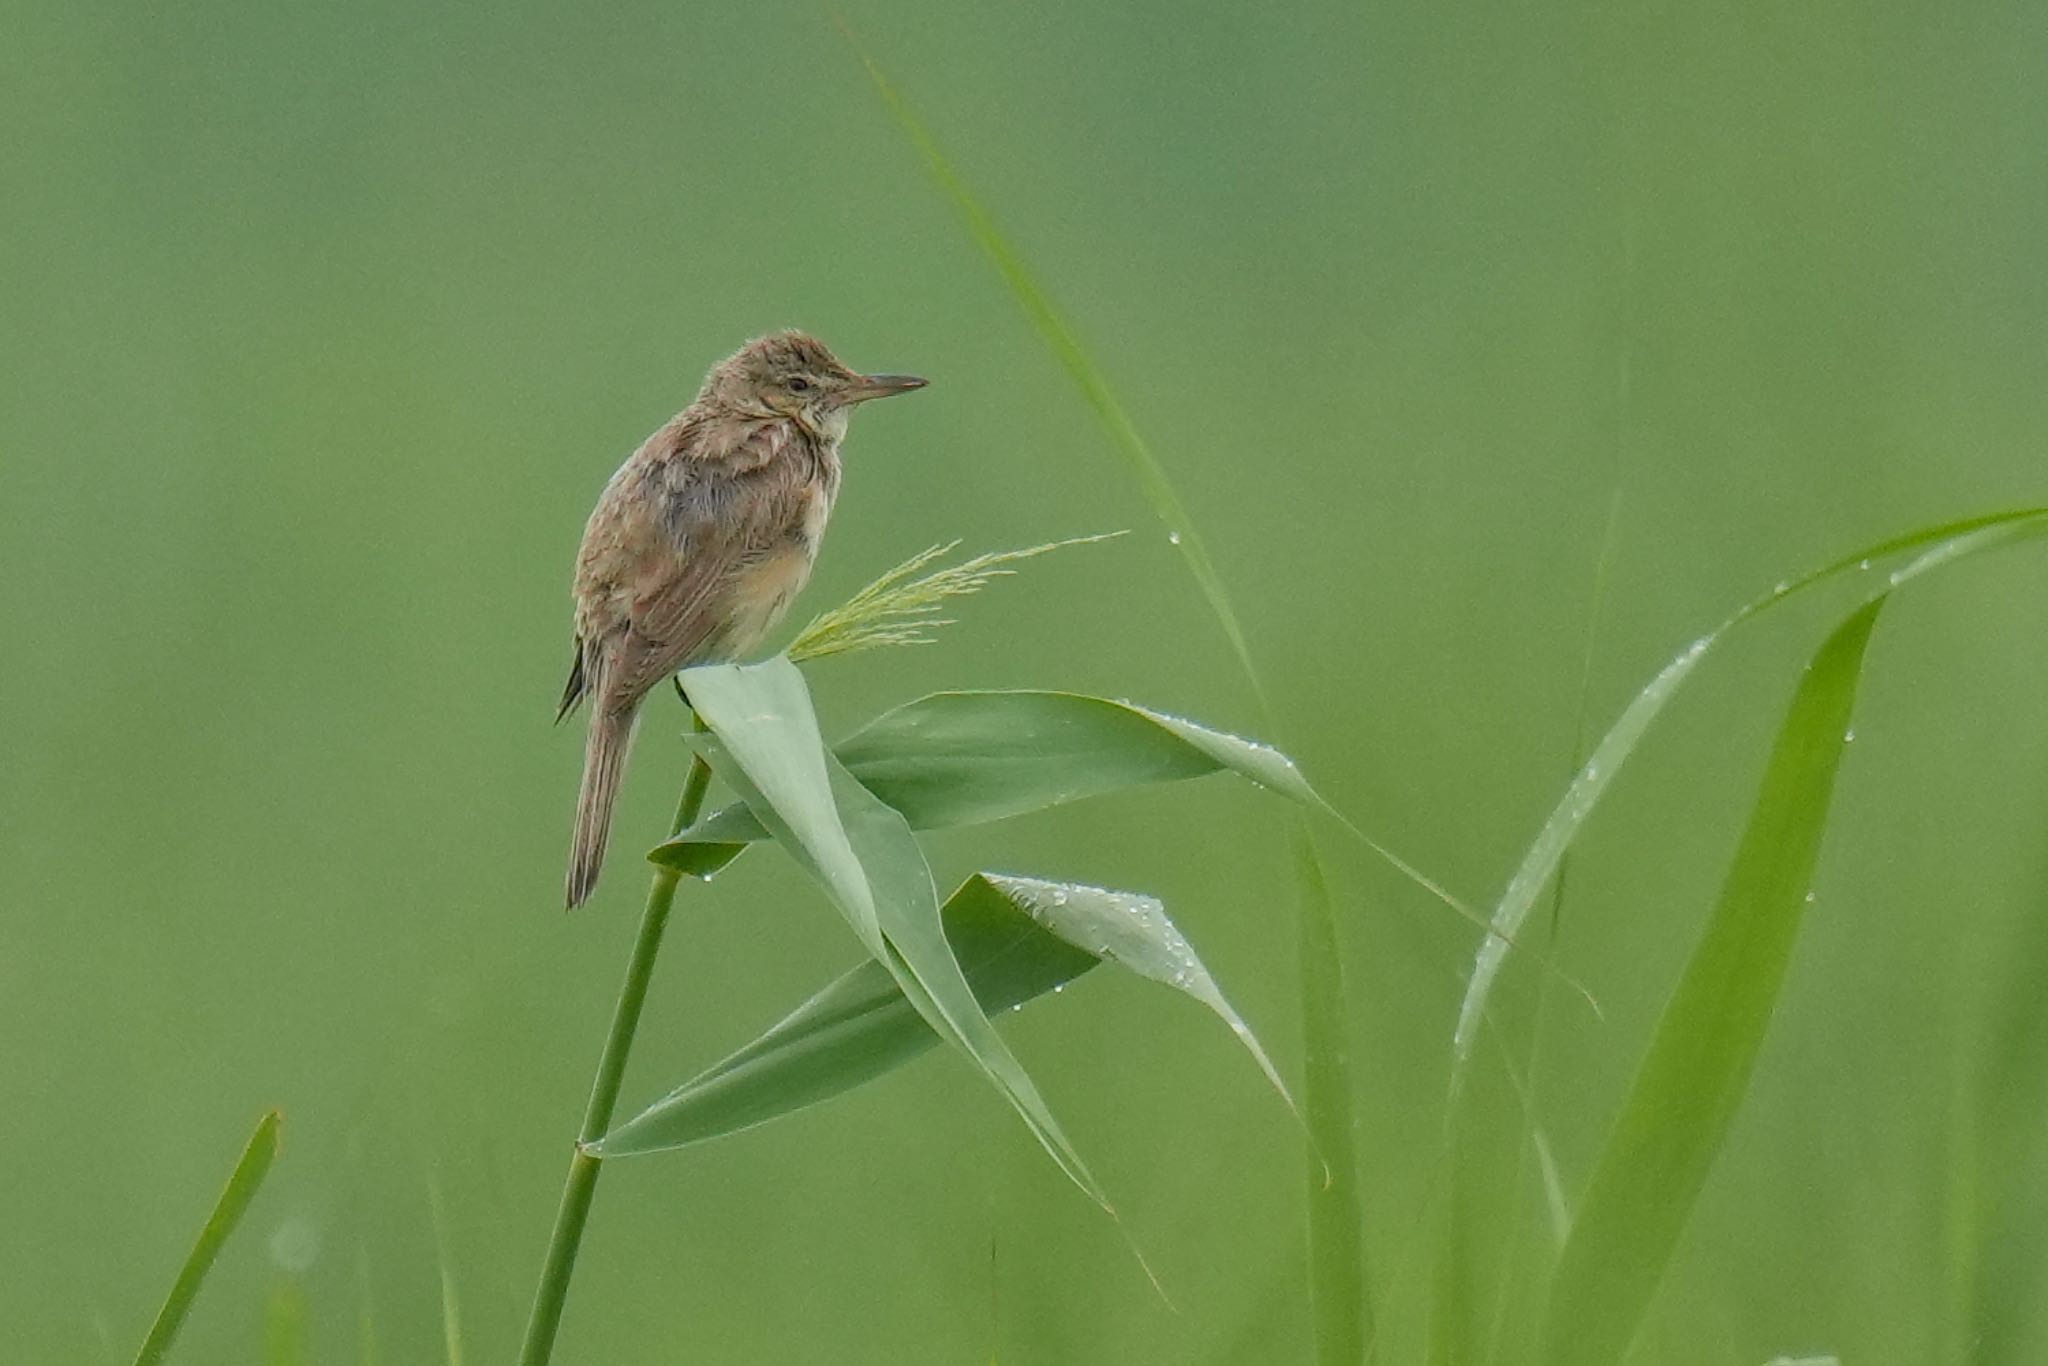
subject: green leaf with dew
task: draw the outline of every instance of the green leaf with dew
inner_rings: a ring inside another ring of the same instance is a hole
[[[799,864],[809,872],[925,1021],[966,1055],[1015,1110],[1064,1172],[1107,1210],[1106,1196],[1054,1119],[1036,1087],[978,1004],[945,937],[929,869],[905,819],[855,780],[824,747],[801,673],[785,656],[754,665],[711,665],[685,671],[684,686],[711,735],[699,739],[699,751]]]
[[[1610,1366],[1623,1358],[1643,1319],[1743,1098],[1777,1001],[1807,905],[1871,632],[1893,590],[1925,572],[1988,549],[2048,536],[2048,514],[1991,521],[1940,539],[1837,625],[1809,663],[1776,739],[1760,789],[1707,927],[1666,1007],[1595,1169],[1560,1257],[1540,1338],[1542,1366]]]
[[[1453,1040],[1453,1090],[1462,1076],[1510,942],[1514,940],[1566,852],[1647,729],[1705,657],[1733,630],[1774,606],[1816,586],[1847,575],[1871,572],[1874,565],[1900,553],[1934,547],[1929,553],[1946,558],[1951,549],[1972,547],[1980,534],[2009,532],[2031,536],[2048,523],[2048,508],[2034,507],[1946,522],[1874,543],[1794,580],[1783,582],[1742,606],[1721,625],[1697,639],[1664,666],[1628,705],[1595,747],[1568,785],[1514,872],[1491,915],[1492,934],[1480,945],[1461,1005]]]
[[[1598,1165],[1556,1272],[1542,1337],[1545,1366],[1598,1366],[1620,1360],[1634,1334],[1743,1096],[1791,956],[1817,859],[1869,636],[1883,599],[1864,605],[1830,636],[1805,673],[1781,731],[1728,878],[1703,937],[1668,1005]]]
[[[279,1151],[280,1112],[272,1109],[261,1116],[187,1256],[137,1355],[136,1366],[151,1366],[164,1358],[217,1256],[261,1187]]]
[[[820,1103],[905,1065],[940,1042],[883,966],[870,960],[836,979],[759,1037],[660,1100],[593,1146],[605,1158],[683,1147],[732,1133]],[[1112,961],[1184,991],[1216,1012],[1237,1034],[1274,1086],[1286,1094],[1262,1049],[1155,899],[1093,887],[986,873],[968,879],[941,908],[945,935],[978,1002],[992,1016],[1063,987],[1101,961]]]
[[[1301,803],[1324,806],[1291,760],[1271,747],[1125,702],[1060,692],[994,691],[935,693],[888,712],[837,745],[834,752],[850,773],[918,830],[986,823],[1132,787],[1232,771]],[[751,843],[767,838],[767,830],[746,804],[737,804],[712,813],[651,853],[653,860],[701,876],[718,870]]]

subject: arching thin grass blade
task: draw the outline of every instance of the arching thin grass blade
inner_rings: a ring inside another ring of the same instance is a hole
[[[1453,1039],[1454,1089],[1467,1063],[1490,996],[1509,949],[1564,854],[1647,729],[1706,656],[1733,630],[1770,608],[1816,586],[1849,574],[1865,572],[1885,559],[1910,550],[1973,546],[1982,533],[2006,531],[2028,534],[2048,523],[2048,508],[2032,507],[1942,523],[1875,543],[1758,596],[1677,655],[1635,696],[1596,746],[1567,787],[1523,857],[1491,914],[1493,933],[1480,946],[1461,1006]]]
[[[1540,1340],[1540,1366],[1611,1366],[1623,1358],[1653,1297],[1743,1098],[1783,983],[1809,898],[1871,631],[1893,590],[1917,576],[1984,550],[2048,536],[2048,516],[1993,521],[1940,539],[1843,620],[1825,640],[1801,677],[1724,884],[1704,931],[1665,1010],[1596,1167],[1557,1266]]]

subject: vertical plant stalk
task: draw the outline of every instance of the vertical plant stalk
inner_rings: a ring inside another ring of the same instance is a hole
[[[1317,1366],[1350,1366],[1364,1359],[1372,1328],[1366,1284],[1362,1210],[1357,1178],[1351,1075],[1344,1049],[1348,1011],[1341,956],[1323,870],[1305,822],[1294,839],[1300,892],[1299,953],[1305,1022],[1304,1103],[1310,1143],[1306,1208],[1310,1300]]]
[[[609,1128],[681,874],[678,870],[658,866],[653,877],[609,1031],[602,1052],[568,1172],[519,1359],[521,1366],[544,1366],[550,1359],[603,1160],[587,1147]],[[694,822],[701,810],[711,773],[702,756],[693,758],[670,832],[672,836]]]

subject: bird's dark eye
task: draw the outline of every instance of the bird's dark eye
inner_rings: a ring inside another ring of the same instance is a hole
[[[808,392],[813,387],[811,381],[802,375],[794,375],[787,378],[786,385],[791,392],[802,393]]]

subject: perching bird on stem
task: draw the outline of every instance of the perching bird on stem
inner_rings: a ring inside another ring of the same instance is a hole
[[[782,615],[809,575],[840,483],[839,445],[856,404],[924,387],[925,380],[907,375],[859,375],[841,364],[822,343],[801,332],[787,331],[753,340],[711,370],[696,400],[647,439],[610,479],[586,526],[573,578],[575,649],[557,720],[588,697],[591,714],[566,887],[569,908],[585,902],[598,878],[615,800],[641,703],[649,691],[683,667],[735,658],[757,645]]]

